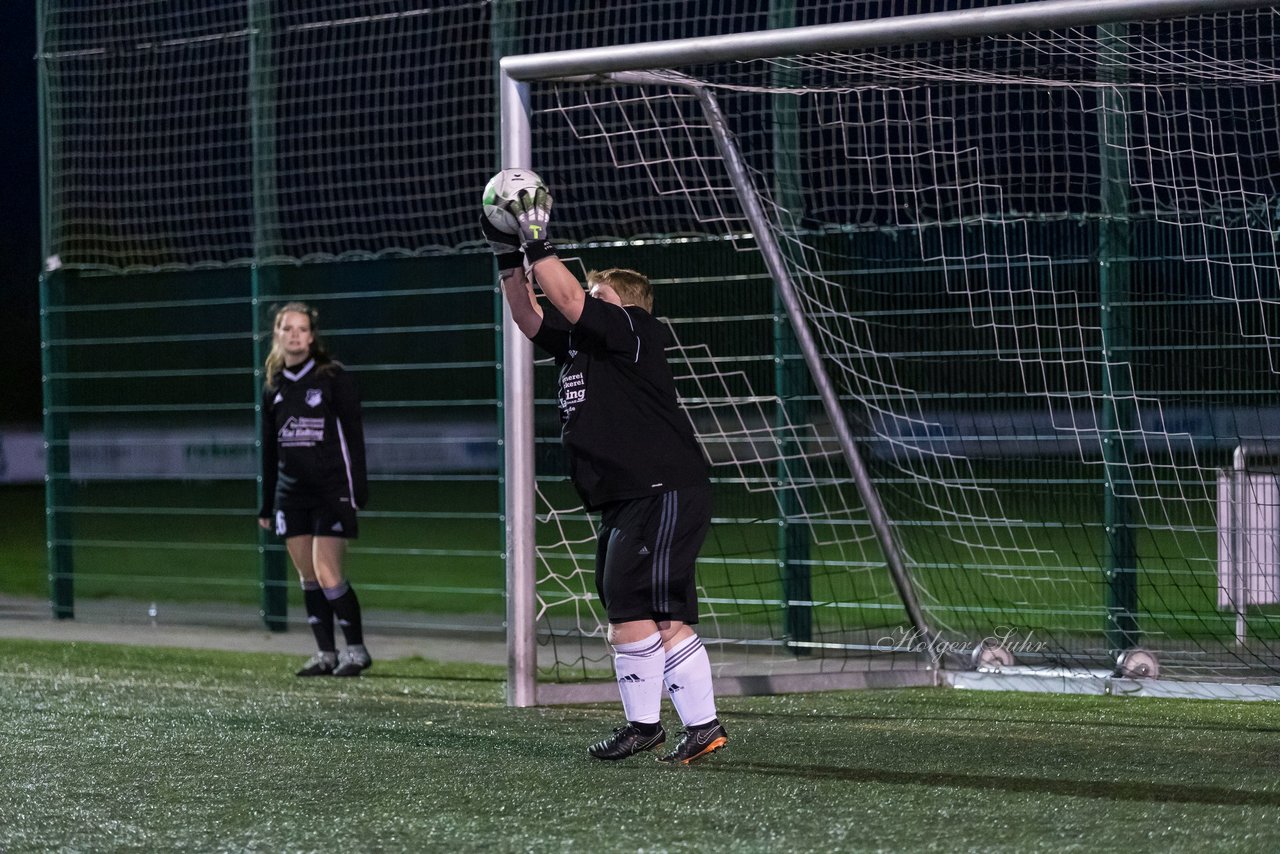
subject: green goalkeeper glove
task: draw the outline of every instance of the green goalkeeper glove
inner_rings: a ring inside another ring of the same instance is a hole
[[[505,207],[518,223],[525,257],[531,265],[544,258],[556,254],[556,249],[549,243],[548,236],[552,198],[549,192],[543,187],[539,187],[535,192],[522,191]]]
[[[482,214],[480,218],[480,223],[482,231],[496,257],[499,270],[502,271],[521,267],[524,261],[521,249],[520,237],[500,231]]]

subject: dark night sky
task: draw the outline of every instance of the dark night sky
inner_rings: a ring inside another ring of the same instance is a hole
[[[39,183],[36,67],[35,1],[8,4],[1,40],[0,74],[4,132],[0,134],[0,163],[5,174],[0,193],[0,315],[0,361],[8,378],[0,398],[0,424],[12,423],[38,424],[40,415],[38,308],[38,278],[40,270]]]

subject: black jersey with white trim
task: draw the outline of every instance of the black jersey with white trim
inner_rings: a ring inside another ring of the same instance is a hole
[[[572,325],[552,306],[544,307],[543,323],[532,341],[555,358],[560,368],[559,399],[563,442],[569,461],[571,479],[590,510],[610,502],[656,494],[708,482],[708,465],[685,412],[680,408],[665,351],[672,339],[667,326],[642,309],[632,306],[622,308],[595,298],[587,298],[577,325]]]
[[[262,403],[262,443],[263,505],[258,515],[266,517],[275,509],[302,509],[329,500],[348,498],[357,509],[369,501],[364,438],[359,394],[352,378],[339,362],[318,367],[313,359],[295,369],[285,369],[275,377],[274,387],[264,388]]]

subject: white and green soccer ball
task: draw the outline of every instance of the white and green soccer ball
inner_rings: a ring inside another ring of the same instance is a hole
[[[483,200],[483,214],[495,229],[507,234],[516,235],[520,233],[519,225],[514,216],[506,210],[507,205],[514,200],[522,190],[531,193],[545,186],[539,176],[530,169],[505,169],[493,176],[484,189]]]

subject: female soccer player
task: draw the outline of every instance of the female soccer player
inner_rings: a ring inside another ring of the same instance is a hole
[[[711,492],[706,461],[688,419],[679,406],[665,351],[671,333],[652,315],[653,295],[648,278],[632,270],[616,269],[589,273],[586,292],[546,240],[551,198],[541,186],[533,194],[523,191],[508,209],[520,226],[520,236],[503,234],[482,216],[481,223],[498,259],[503,291],[516,326],[559,364],[562,439],[571,466],[570,477],[588,509],[600,512],[595,580],[610,623],[608,631],[626,724],[587,749],[590,757],[616,761],[662,745],[667,737],[659,719],[664,686],[685,728],[682,739],[659,761],[687,765],[725,746],[729,738],[717,716],[709,658],[692,625],[699,621],[694,565],[711,520]],[[528,264],[548,303],[537,302],[524,265]]]
[[[271,351],[265,360],[265,381],[262,400],[262,449],[263,505],[258,513],[260,526],[282,537],[300,578],[307,616],[319,649],[296,674],[300,676],[357,676],[373,663],[363,643],[360,605],[354,590],[344,577],[342,566],[347,540],[358,537],[356,510],[367,505],[368,495],[361,407],[356,385],[340,363],[332,360],[316,336],[316,312],[304,303],[290,302],[276,311]],[[336,652],[333,622],[335,615],[347,643],[340,655]]]

